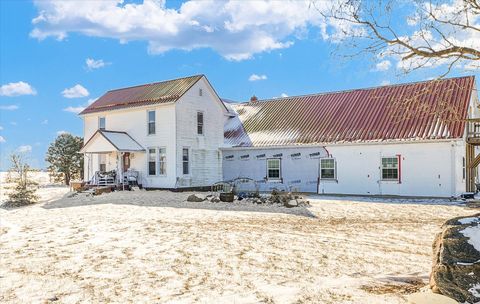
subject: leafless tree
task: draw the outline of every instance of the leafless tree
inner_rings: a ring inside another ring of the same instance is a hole
[[[445,68],[439,78],[448,74],[454,67],[466,69],[478,70],[480,66],[480,2],[476,0],[346,0],[333,0],[326,6],[324,0],[312,0],[312,5],[328,20],[328,24],[336,24],[335,33],[331,33],[331,37],[337,41],[337,51],[346,57],[369,53],[379,60],[390,58],[397,60],[402,72],[408,73],[418,69],[436,66],[441,66]]]

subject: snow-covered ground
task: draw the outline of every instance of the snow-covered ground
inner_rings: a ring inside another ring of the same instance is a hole
[[[432,261],[431,244],[443,221],[454,216],[473,214],[474,210],[440,200],[410,203],[406,200],[395,200],[345,198],[341,199],[316,197],[309,209],[288,209],[281,207],[262,207],[244,204],[185,203],[185,199],[190,193],[175,193],[163,191],[137,191],[106,194],[96,197],[78,196],[13,210],[0,210],[0,303],[39,303],[50,300],[66,303],[132,302],[139,303],[406,303],[406,295],[426,285]]]

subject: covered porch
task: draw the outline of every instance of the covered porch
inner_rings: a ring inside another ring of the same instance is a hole
[[[135,156],[145,153],[145,149],[127,133],[119,131],[97,130],[85,144],[81,151],[85,156],[85,182],[88,187],[95,187],[106,186],[115,187],[119,186],[124,188],[127,185],[138,185],[141,177],[141,170],[137,169],[131,167],[131,159]]]

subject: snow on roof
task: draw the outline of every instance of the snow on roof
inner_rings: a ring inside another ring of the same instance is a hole
[[[125,132],[115,131],[101,130],[97,130],[91,138],[86,142],[81,150],[82,153],[89,153],[110,152],[108,149],[115,151],[124,152],[134,152],[145,151],[145,149],[129,135]],[[98,141],[103,137],[103,142],[107,141],[109,143],[103,145]],[[105,148],[108,144],[107,150]]]
[[[102,130],[101,133],[120,151],[144,151],[145,149],[132,138],[128,133],[124,132],[108,131]]]

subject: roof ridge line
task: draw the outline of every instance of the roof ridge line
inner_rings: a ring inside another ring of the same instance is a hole
[[[286,100],[292,98],[306,97],[313,96],[317,96],[331,94],[337,94],[358,91],[365,91],[370,90],[387,87],[393,87],[405,85],[411,85],[430,82],[439,81],[443,81],[456,79],[463,78],[474,78],[475,80],[475,75],[469,75],[467,76],[461,76],[446,78],[425,80],[413,82],[408,82],[395,84],[375,86],[362,88],[342,90],[323,92],[314,93],[298,95],[294,95],[285,97],[281,97],[265,99],[260,99],[253,103],[249,101],[238,102],[234,102],[233,105],[238,105],[251,104],[253,105],[259,102],[269,102],[282,100]]]
[[[161,81],[143,84],[136,85],[125,87],[114,89],[108,90],[107,92],[117,91],[121,90],[135,88],[137,87],[148,86],[163,83],[168,82],[181,80],[189,78],[202,77],[206,75],[202,74],[197,74],[195,75],[187,76],[183,77],[170,79]]]

